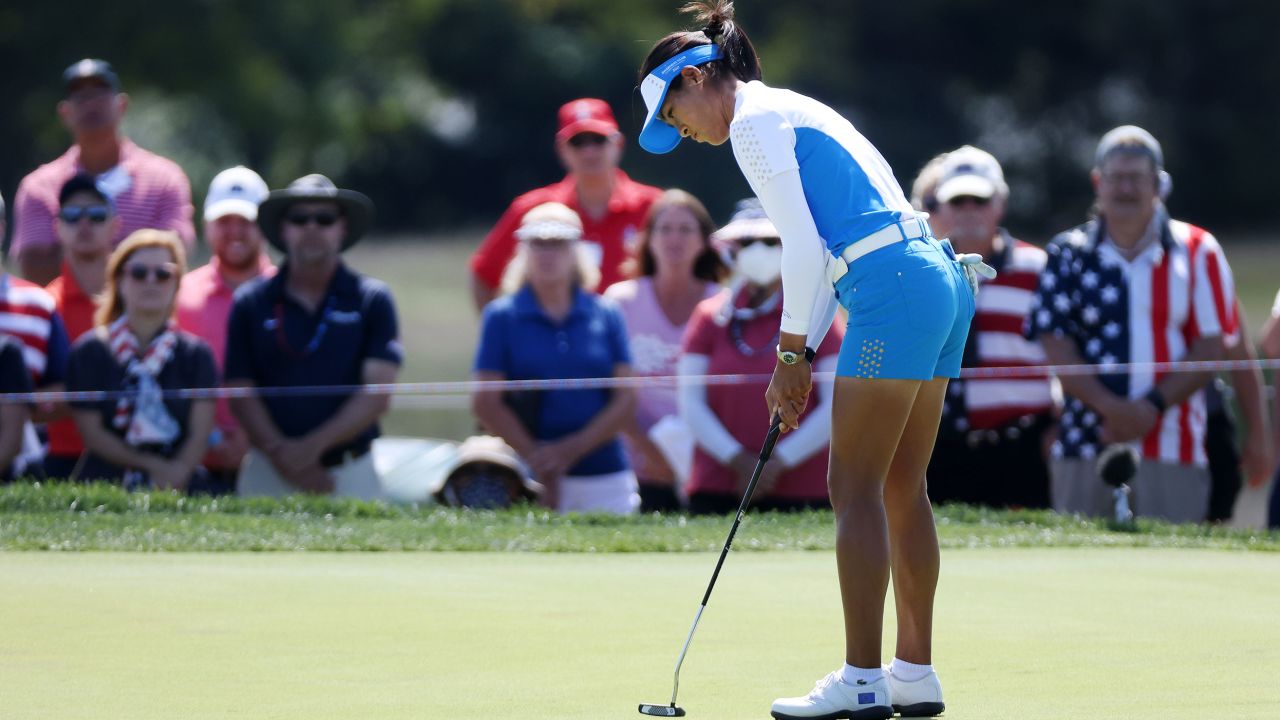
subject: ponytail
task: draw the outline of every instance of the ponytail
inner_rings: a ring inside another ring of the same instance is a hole
[[[714,44],[721,48],[722,57],[701,67],[713,78],[725,78],[732,77],[745,82],[762,79],[761,66],[753,44],[734,19],[734,9],[732,0],[707,0],[699,2],[690,2],[680,9],[682,13],[692,15],[700,30],[672,32],[656,43],[642,65],[639,78],[642,83],[646,76],[665,61],[693,47]],[[677,86],[680,78],[674,78],[671,89]]]

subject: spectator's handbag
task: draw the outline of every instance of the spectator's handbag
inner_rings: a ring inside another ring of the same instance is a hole
[[[533,437],[538,437],[537,433],[541,403],[541,391],[535,390],[516,390],[503,393],[503,401],[515,414],[527,432]]]

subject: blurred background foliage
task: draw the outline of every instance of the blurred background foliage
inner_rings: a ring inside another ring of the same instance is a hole
[[[644,107],[634,91],[636,69],[654,40],[685,23],[674,0],[276,0],[177,0],[167,3],[7,0],[0,8],[0,138],[0,191],[10,200],[23,174],[63,152],[69,141],[55,114],[62,68],[85,56],[113,62],[132,100],[125,130],[137,143],[178,160],[191,177],[198,203],[216,170],[240,162],[260,170],[274,188],[314,170],[373,196],[383,232],[424,234],[491,223],[515,194],[562,177],[551,147],[557,106],[578,96],[608,99],[633,139]],[[987,0],[739,0],[737,14],[763,56],[766,82],[812,95],[844,113],[881,149],[906,187],[929,156],[967,142],[983,146],[1004,162],[1012,190],[1009,226],[1037,240],[1082,219],[1092,198],[1086,175],[1099,133],[1122,122],[1145,125],[1162,140],[1176,187],[1171,203],[1177,215],[1217,228],[1265,227],[1276,218],[1274,166],[1280,155],[1280,56],[1275,41],[1280,5],[1269,0],[1051,0],[1035,3]],[[623,166],[636,178],[658,185],[683,187],[702,197],[721,220],[746,189],[727,148],[681,147],[671,159],[647,156],[632,142]]]

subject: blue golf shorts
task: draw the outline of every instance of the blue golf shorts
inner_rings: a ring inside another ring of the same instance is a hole
[[[944,244],[929,236],[888,245],[855,260],[835,286],[837,299],[848,312],[849,320],[837,363],[838,377],[929,380],[938,377],[958,378],[970,325],[976,309],[974,296],[948,243]]]

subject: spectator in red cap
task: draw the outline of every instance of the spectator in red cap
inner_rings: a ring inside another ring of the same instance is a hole
[[[59,275],[62,264],[62,249],[55,231],[55,217],[59,210],[59,193],[64,184],[77,174],[88,174],[109,197],[119,218],[112,240],[115,246],[135,230],[147,228],[177,231],[189,251],[194,241],[193,211],[189,179],[176,163],[139,147],[121,134],[120,126],[128,106],[128,95],[122,92],[119,79],[108,62],[86,58],[65,69],[62,78],[65,98],[57,104],[57,114],[73,138],[73,145],[64,154],[30,173],[20,183],[15,200],[13,237],[10,252],[15,256],[21,276],[43,286]]]
[[[558,112],[559,128],[555,138],[556,152],[568,175],[560,182],[530,191],[516,198],[470,259],[473,293],[477,308],[481,308],[496,296],[505,268],[514,255],[518,244],[514,233],[526,212],[543,203],[558,202],[568,206],[580,216],[584,227],[583,246],[592,256],[601,273],[600,292],[626,278],[623,267],[630,254],[630,246],[642,225],[651,205],[661,194],[661,189],[634,182],[618,167],[625,142],[608,104],[598,99],[584,98],[565,103]]]

